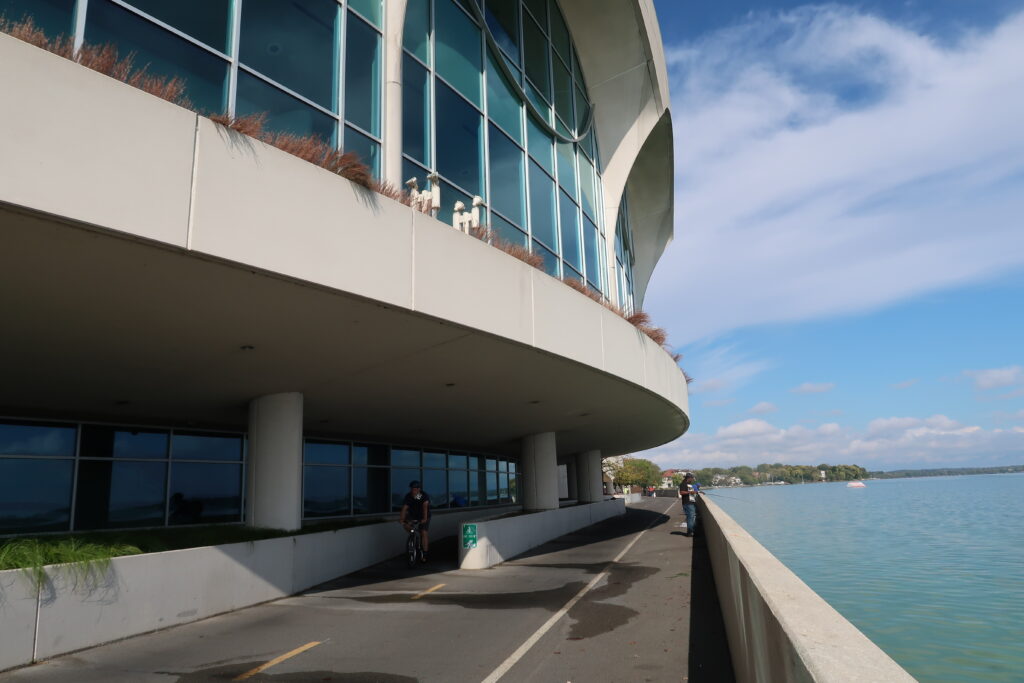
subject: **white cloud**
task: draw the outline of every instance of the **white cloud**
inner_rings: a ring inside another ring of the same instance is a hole
[[[966,34],[956,44],[940,44],[919,33],[847,7],[824,4],[781,13],[751,15],[748,22],[711,35],[697,43],[668,49],[678,166],[676,238],[657,269],[648,292],[647,307],[683,344],[754,324],[800,320],[873,309],[940,288],[976,281],[1024,264],[1024,92],[1024,14],[1015,15],[989,34]],[[680,292],[714,292],[713,296],[680,296]]]
[[[777,411],[777,406],[770,402],[766,402],[762,401],[753,406],[749,411],[751,414],[769,414]]]
[[[746,384],[759,374],[772,366],[770,362],[752,359],[732,345],[719,345],[708,347],[698,345],[689,350],[687,366],[692,375],[698,378],[690,388],[690,394],[728,393]]]
[[[915,378],[896,383],[890,386],[894,389],[901,390],[909,388],[917,383],[918,379]]]
[[[835,387],[835,383],[816,383],[806,382],[791,389],[791,393],[805,394],[824,393],[830,391]]]
[[[857,464],[870,469],[888,469],[1022,464],[1024,460],[1024,426],[987,430],[975,425],[964,425],[941,414],[925,418],[891,417],[874,419],[866,429],[853,429],[834,423],[825,423],[812,430],[799,425],[783,429],[763,420],[749,419],[721,428],[714,434],[693,433],[685,435],[674,442],[641,454],[664,467],[729,467],[741,464],[754,465],[765,462],[813,465],[823,462],[834,464]]]
[[[703,401],[702,405],[709,407],[722,407],[731,404],[736,400],[733,398],[726,398],[724,399],[717,399],[707,400]]]
[[[976,370],[968,370],[963,373],[974,380],[975,388],[982,391],[1019,385],[1024,383],[1024,367],[1018,366],[1010,366],[1003,368]]]

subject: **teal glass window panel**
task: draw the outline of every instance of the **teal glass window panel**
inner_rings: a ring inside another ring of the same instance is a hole
[[[431,136],[430,123],[431,113],[429,83],[429,71],[408,55],[403,56],[403,93],[402,97],[403,117],[403,150],[405,154],[425,164],[431,164],[430,149]],[[419,189],[425,189],[425,185],[421,177]],[[411,176],[407,176],[402,180],[406,180]]]
[[[600,248],[600,234],[595,224],[588,218],[584,217],[583,231],[584,235],[584,244],[585,262],[587,281],[599,291],[604,291],[602,272],[603,272]]]
[[[405,496],[410,492],[409,483],[412,481],[422,481],[422,476],[420,468],[393,468],[391,471],[391,511],[398,512],[401,510]]]
[[[427,189],[428,183],[426,177],[430,172],[419,165],[403,157],[402,164],[402,175],[403,189],[408,189],[403,185],[411,178],[416,178],[419,190],[423,190]]]
[[[352,492],[353,514],[367,514],[387,512],[390,508],[389,501],[389,477],[391,469],[383,467],[353,467],[352,472]]]
[[[437,508],[445,508],[449,506],[448,485],[447,471],[439,469],[424,469],[422,475],[422,485],[423,489],[430,497],[430,505],[432,509]]]
[[[525,6],[544,30],[546,32],[548,27],[547,8],[547,0],[525,0]]]
[[[497,471],[497,460],[493,458],[485,458],[485,469],[489,471]]]
[[[554,59],[553,65],[554,104],[556,113],[566,125],[574,125],[575,120],[573,111],[574,95],[574,90],[570,73],[560,60]]]
[[[348,6],[358,12],[363,17],[371,22],[376,28],[381,28],[382,16],[381,0],[348,0]],[[418,2],[424,2],[424,0],[412,0],[411,4]]]
[[[518,492],[518,476],[512,471],[509,472],[509,496],[510,502],[516,503],[519,499]]]
[[[506,473],[499,473],[498,478],[499,498],[501,502],[506,502],[510,499],[509,486],[509,475]]]
[[[103,425],[84,425],[82,429],[79,450],[80,456],[86,458],[166,459],[168,457],[169,433],[165,431],[121,429]]]
[[[482,501],[481,496],[481,488],[479,472],[475,471],[468,471],[468,497],[470,505],[481,505]]]
[[[585,280],[583,274],[573,267],[567,262],[563,261],[564,271],[564,277],[569,278],[573,278],[578,281],[582,284]]]
[[[563,17],[556,4],[551,6],[550,19],[551,23],[550,34],[553,46],[558,54],[566,64],[570,63],[572,52],[571,41],[569,31]]]
[[[585,80],[582,73],[582,70],[578,55],[574,49],[573,54],[573,63],[572,63],[574,78],[578,87],[586,89]]]
[[[585,213],[593,219],[596,224],[598,205],[597,186],[594,168],[590,161],[581,153],[578,158],[581,204]]]
[[[494,232],[496,237],[504,242],[523,247],[528,247],[529,241],[527,234],[516,226],[503,218],[499,214],[491,213],[491,227]]]
[[[419,450],[411,449],[405,449],[393,448],[391,452],[391,463],[393,467],[409,467],[418,468],[421,464],[421,454]]]
[[[289,133],[300,136],[316,135],[330,144],[334,143],[337,124],[335,119],[277,88],[246,72],[239,70],[237,82],[236,107],[236,115],[241,116],[252,114],[266,113],[265,128],[268,130]]]
[[[468,464],[469,468],[474,470],[480,468],[480,460],[479,456],[468,456]]]
[[[75,0],[0,0],[0,15],[12,22],[20,22],[26,19],[31,18],[36,27],[44,31],[50,39],[60,35],[69,36],[73,34],[73,16]]]
[[[437,82],[435,90],[436,103],[437,171],[469,193],[483,196],[482,116],[476,109],[445,84]],[[442,198],[444,203],[450,204],[446,199]]]
[[[533,253],[540,254],[543,260],[543,270],[549,275],[556,278],[559,278],[559,260],[556,254],[551,251],[535,240],[533,243]]]
[[[337,517],[350,514],[351,510],[351,467],[329,467],[307,466],[304,469],[304,486],[303,517],[308,518]]]
[[[492,56],[488,53],[487,97],[488,113],[490,118],[518,143],[522,145],[522,127],[521,120],[523,108],[518,98],[502,73],[498,64],[494,61]]]
[[[331,465],[348,465],[351,461],[351,446],[346,443],[308,441],[304,442],[304,463],[308,465],[322,464]]]
[[[518,31],[519,7],[519,0],[487,0],[485,14],[486,22],[495,41],[503,51],[511,57],[514,62],[518,63],[519,59]]]
[[[166,482],[167,463],[163,462],[131,462],[104,460],[83,460],[79,463],[75,509],[75,529],[105,529],[163,525],[165,516]]]
[[[561,250],[563,259],[577,271],[582,271],[582,262],[579,231],[579,219],[577,205],[564,193],[559,193],[560,200],[560,216]]]
[[[218,113],[225,111],[225,96],[228,71],[228,62],[107,0],[94,0],[89,3],[84,40],[93,44],[109,43],[116,46],[121,57],[135,52],[134,63],[137,67],[147,66],[147,74],[169,78],[177,76],[185,80],[185,93],[199,112]]]
[[[0,458],[0,534],[67,530],[70,522],[71,491],[74,461],[70,459],[60,459]]]
[[[361,465],[386,466],[389,464],[389,449],[386,445],[373,444],[369,445],[363,444],[358,444],[353,446],[352,455],[353,464]]]
[[[332,111],[336,110],[336,76],[335,33],[339,18],[340,8],[335,0],[246,0],[242,3],[239,58],[242,63],[324,107]]]
[[[579,89],[575,89],[575,121],[574,128],[577,133],[581,133],[587,121],[589,114],[589,106],[583,93]],[[587,147],[586,152],[592,156],[591,150]]]
[[[494,504],[498,503],[498,476],[497,472],[489,472],[486,473],[486,486],[487,504]]]
[[[525,224],[525,184],[524,151],[494,126],[489,125],[490,203],[492,208],[500,212],[517,224]]]
[[[464,507],[469,505],[469,497],[468,474],[465,470],[448,470],[448,487],[450,499],[450,507]]]
[[[550,173],[554,174],[553,152],[554,148],[553,139],[550,135],[542,130],[540,126],[532,117],[527,116],[527,125],[528,149],[531,157]]]
[[[558,178],[559,184],[574,200],[578,198],[578,190],[575,163],[574,143],[556,142]]]
[[[345,82],[345,119],[375,136],[380,136],[381,37],[379,33],[368,24],[355,16],[350,16],[347,27]]]
[[[435,44],[436,70],[439,75],[477,106],[481,106],[482,47],[480,30],[464,11],[457,6],[453,0],[436,0],[435,11]]]
[[[531,233],[534,239],[539,240],[548,245],[553,249],[557,249],[555,199],[555,189],[553,180],[535,163],[531,163],[529,171],[530,221]]]
[[[52,456],[59,457],[73,457],[75,453],[77,434],[77,427],[65,425],[25,422],[7,421],[0,423],[0,455]]]
[[[525,91],[530,102],[534,107],[536,111],[544,121],[550,124],[552,119],[551,114],[551,105],[544,100],[533,85],[527,80]]]
[[[241,520],[241,465],[206,463],[172,463],[171,468],[171,477],[169,509],[169,521],[170,525],[205,524],[223,522],[236,522]]]
[[[237,461],[242,459],[242,438],[236,435],[192,433],[176,432],[172,438],[172,457],[177,460],[202,460],[225,461]]]
[[[423,454],[423,466],[431,468],[444,468],[446,465],[446,454],[443,452],[435,452],[425,451]]]
[[[508,465],[507,461],[503,460],[500,460],[498,464],[498,471],[501,472],[507,472],[508,470]]]
[[[455,203],[459,201],[463,202],[467,210],[472,210],[472,198],[445,181],[441,181],[441,205],[437,215],[437,219],[444,223],[451,225],[453,216]]]
[[[526,17],[523,24],[524,62],[526,75],[545,99],[550,99],[549,56],[549,45],[547,39],[540,30],[536,23]]]
[[[345,151],[358,154],[362,162],[367,166],[374,177],[379,177],[380,153],[380,146],[378,142],[351,127],[346,126],[345,131],[344,147]]]
[[[448,468],[464,469],[468,467],[467,456],[462,454],[450,454],[448,457]]]
[[[430,64],[431,0],[410,0],[407,5],[403,34],[403,47],[426,64]]]
[[[230,0],[175,0],[171,2],[164,0],[129,0],[130,4],[155,18],[224,53],[228,52]]]

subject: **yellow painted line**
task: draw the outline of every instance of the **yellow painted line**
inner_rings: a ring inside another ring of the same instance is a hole
[[[418,594],[412,597],[411,600],[416,600],[426,595],[438,590],[447,584],[441,583]]]
[[[263,671],[316,646],[322,643],[320,641],[313,641],[269,661],[253,669],[238,676],[231,680],[236,681],[245,680]]]

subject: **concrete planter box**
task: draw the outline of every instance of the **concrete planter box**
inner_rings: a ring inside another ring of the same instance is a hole
[[[739,682],[792,683],[865,683],[915,681],[906,671],[804,583],[715,504],[702,496],[698,501],[729,644],[735,675]]]
[[[483,569],[491,567],[555,538],[615,516],[625,514],[625,503],[620,499],[540,512],[503,519],[473,522],[477,528],[477,547],[467,549],[461,541],[464,536],[464,529],[460,531],[459,563],[461,569]]]
[[[264,540],[114,558],[105,571],[74,572],[66,565],[45,566],[45,578],[38,587],[23,570],[0,571],[0,671],[89,647],[193,621],[291,595],[331,579],[393,557],[404,550],[405,537],[394,520],[352,528]],[[436,514],[432,524],[432,536],[437,539],[455,534],[463,520],[495,515],[496,509],[477,509]],[[500,511],[517,511],[521,506],[508,506]]]

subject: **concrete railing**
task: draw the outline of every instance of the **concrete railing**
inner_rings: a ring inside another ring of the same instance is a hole
[[[45,566],[42,581],[35,581],[23,570],[0,571],[0,671],[127,637],[193,621],[291,595],[394,556],[404,551],[405,535],[394,521],[336,530],[264,540],[114,558],[105,569],[74,571],[67,565]],[[497,514],[494,508],[436,514],[432,521],[431,536],[437,540],[455,534],[463,521]],[[505,512],[520,510],[520,506],[507,506]]]
[[[791,682],[840,683],[892,683],[915,680],[883,651],[812,590],[714,503],[700,496],[698,502],[726,630],[736,679],[741,682],[787,683]]]
[[[472,538],[474,534],[467,534],[466,523],[462,524],[459,540],[459,563],[461,569],[483,569],[491,567],[555,538],[615,516],[625,514],[625,503],[620,499],[616,499],[506,518],[474,522],[476,543],[475,547],[467,547],[467,539]]]

